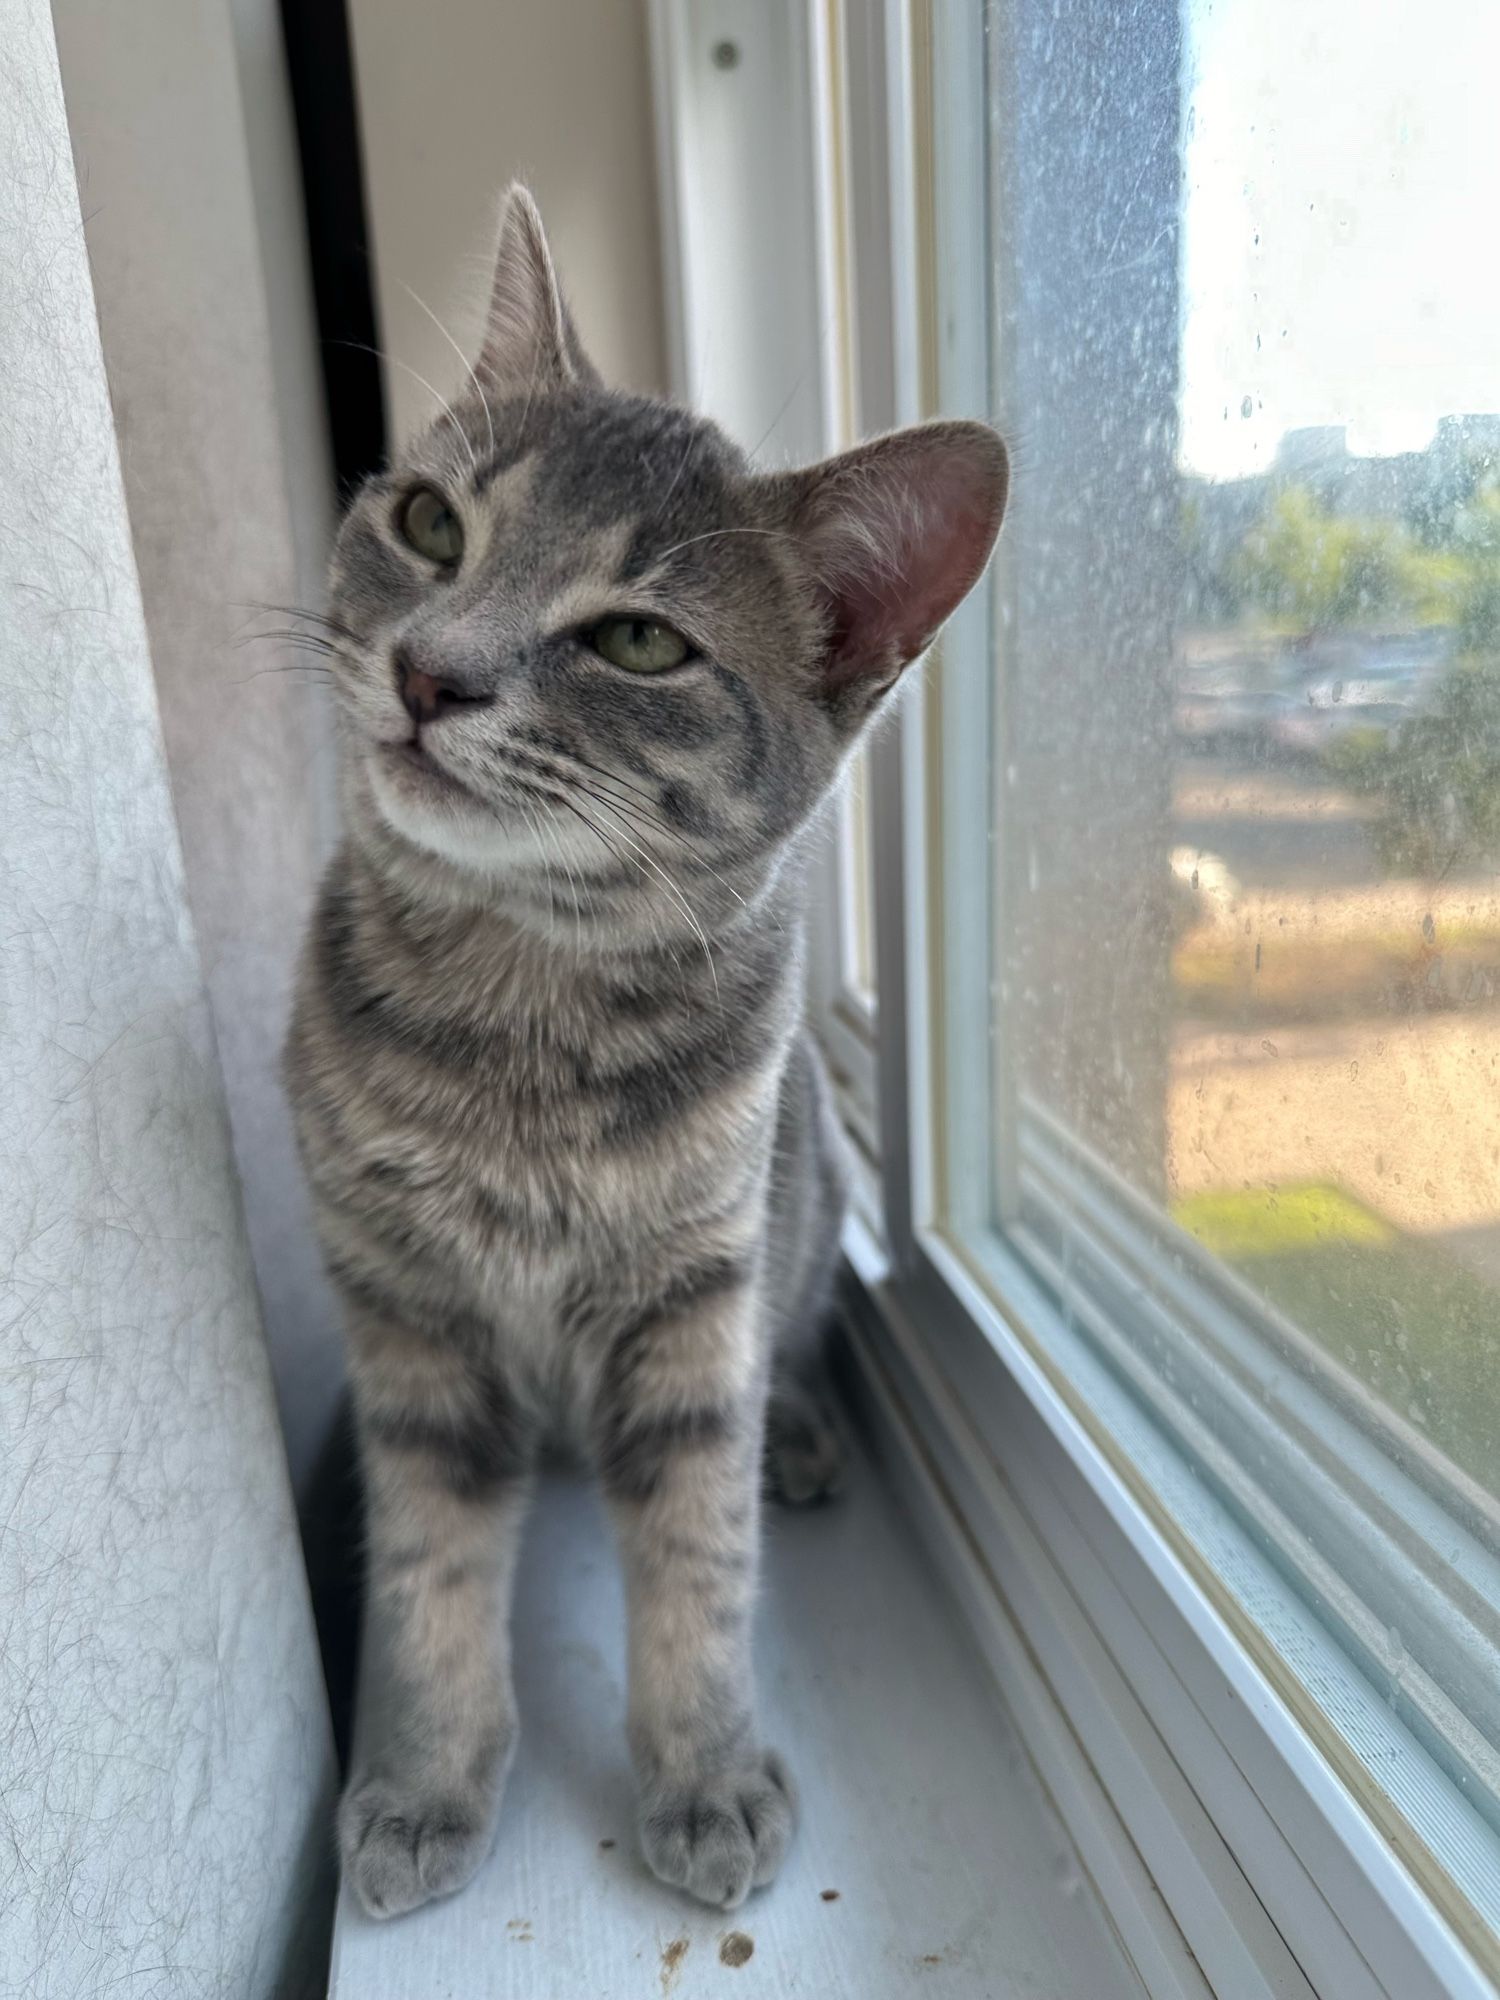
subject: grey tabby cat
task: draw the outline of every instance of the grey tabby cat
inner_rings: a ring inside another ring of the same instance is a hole
[[[1004,507],[1007,455],[984,426],[948,422],[889,436],[806,472],[759,475],[716,427],[664,402],[606,391],[580,349],[528,194],[507,196],[486,335],[468,392],[354,500],[336,543],[329,624],[340,722],[345,839],[329,870],[307,947],[287,1067],[326,1260],[345,1304],[367,1497],[371,1588],[391,1647],[397,1710],[350,1783],[339,1822],[345,1870],[366,1910],[390,1916],[464,1884],[488,1852],[518,1731],[505,1621],[537,1449],[561,1433],[591,1454],[614,1520],[629,1593],[629,1724],[645,1857],[661,1879],[727,1909],[774,1876],[793,1827],[793,1788],[756,1731],[750,1652],[761,1474],[794,1501],[832,1489],[839,1457],[816,1392],[816,1340],[828,1307],[845,1183],[825,1079],[801,1022],[804,868],[809,827],[879,702],[983,571]]]

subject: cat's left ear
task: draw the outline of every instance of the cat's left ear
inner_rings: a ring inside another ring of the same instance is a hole
[[[1008,454],[999,436],[984,423],[941,420],[889,434],[790,477],[792,527],[802,541],[829,619],[823,679],[829,704],[854,727],[928,644],[982,575],[1001,525],[1008,489]]]
[[[571,382],[598,383],[597,373],[584,353],[560,289],[538,209],[528,189],[514,182],[505,194],[484,338],[475,372],[487,386],[511,383],[539,392]]]

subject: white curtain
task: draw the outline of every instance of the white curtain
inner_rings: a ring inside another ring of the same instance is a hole
[[[318,1991],[317,1938],[326,1892],[329,1738],[293,1512],[177,838],[47,0],[0,0],[0,1177],[0,1994],[43,2000],[65,1995],[240,1996]]]
[[[334,506],[297,165],[276,0],[54,0],[53,18],[109,389],[117,418],[126,497],[193,917],[226,1094],[234,1152],[294,1483],[305,1481],[329,1423],[342,1369],[335,1314],[311,1232],[278,1067],[293,961],[334,819],[329,728],[306,655],[253,636],[295,622],[258,605],[318,605]]]

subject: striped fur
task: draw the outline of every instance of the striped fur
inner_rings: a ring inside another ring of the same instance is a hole
[[[354,500],[335,550],[327,644],[340,709],[345,832],[309,933],[286,1068],[328,1267],[343,1294],[369,1504],[372,1589],[390,1629],[398,1703],[341,1809],[346,1870],[368,1910],[391,1915],[466,1881],[491,1840],[516,1729],[504,1619],[533,1465],[548,1438],[565,1436],[592,1455],[617,1526],[630,1604],[630,1724],[647,1858],[663,1878],[727,1908],[773,1874],[792,1827],[790,1781],[756,1737],[748,1648],[768,1403],[772,1486],[803,1500],[833,1487],[838,1458],[814,1389],[816,1339],[828,1302],[845,1179],[821,1064],[801,1025],[804,856],[812,824],[877,696],[825,664],[858,622],[824,587],[795,479],[757,477],[719,431],[677,408],[602,390],[579,351],[528,199],[514,195],[506,216],[494,319],[469,395]],[[622,672],[588,647],[590,623],[621,611],[670,623],[696,648],[690,662],[654,679]],[[433,486],[463,523],[463,560],[444,573],[402,542],[398,510],[415,484]],[[447,690],[436,713],[412,719],[398,689],[398,656]]]

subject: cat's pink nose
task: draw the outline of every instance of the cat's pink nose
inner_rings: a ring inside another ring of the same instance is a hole
[[[417,727],[434,720],[448,708],[463,704],[472,705],[486,701],[489,697],[417,666],[405,649],[398,649],[394,662],[398,692],[413,722]]]

